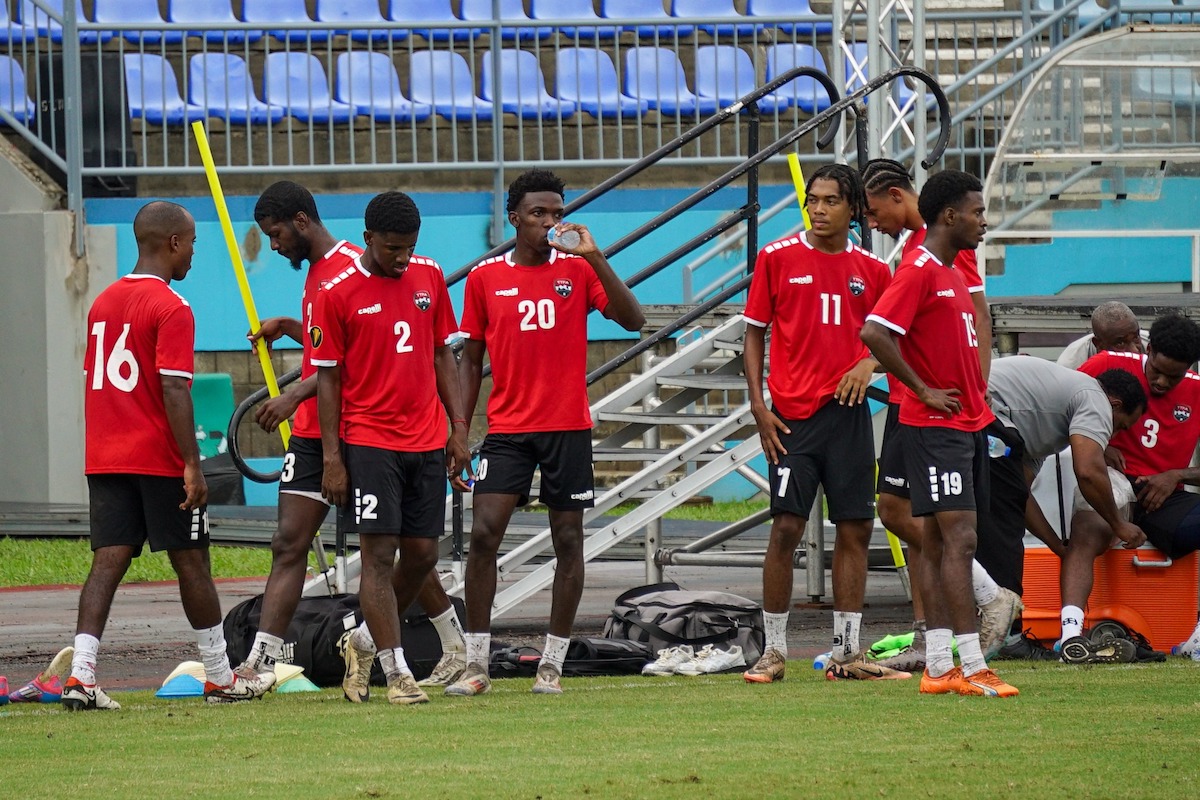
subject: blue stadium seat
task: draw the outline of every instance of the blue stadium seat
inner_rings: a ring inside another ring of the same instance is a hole
[[[617,73],[614,64],[606,52],[593,48],[574,48],[568,47],[560,50],[557,56],[556,73],[556,94],[558,98],[576,104],[581,110],[598,118],[639,115],[649,110],[649,101],[632,98],[620,91]]]
[[[242,22],[233,13],[229,0],[170,0],[167,16],[168,21],[183,24],[239,24]],[[211,43],[236,44],[247,42],[256,42],[264,36],[263,31],[255,30],[188,30],[187,35],[202,38]]]
[[[766,48],[766,80],[770,81],[779,75],[797,67],[809,66],[827,74],[827,68],[821,54],[810,45],[786,43],[773,45]],[[816,114],[832,105],[829,95],[824,86],[811,77],[801,76],[782,86],[774,94],[787,98],[790,105],[797,107],[808,114]]]
[[[280,121],[284,115],[284,108],[267,105],[255,95],[245,61],[239,56],[221,53],[202,53],[191,56],[189,64],[189,100],[205,108],[209,116],[220,118],[231,124],[261,124]]]
[[[30,0],[22,0],[19,10],[21,22],[27,27],[35,30],[38,36],[49,37],[52,42],[58,43],[62,41],[63,35],[62,25],[39,8]],[[79,40],[81,44],[107,43],[114,35],[107,31],[100,32],[94,31],[80,31]],[[81,0],[76,0],[76,23],[85,23],[91,21],[85,14]],[[64,0],[43,0],[44,4],[61,15],[64,7]]]
[[[35,106],[28,96],[25,73],[19,62],[6,55],[0,55],[0,106],[14,116],[17,121],[27,124],[33,121],[35,113]]]
[[[419,51],[412,54],[410,61],[410,98],[415,102],[431,105],[436,113],[450,120],[471,120],[487,121],[493,119],[493,105],[474,95],[474,75],[463,56],[456,52],[430,51]]]
[[[746,12],[747,16],[772,17],[802,16],[814,13],[808,0],[747,0]],[[832,22],[805,23],[801,22],[793,23],[772,23],[772,27],[776,27],[785,33],[806,36],[832,34]]]
[[[626,50],[624,76],[624,91],[630,96],[648,101],[651,108],[667,115],[694,116],[709,116],[720,110],[720,103],[714,98],[699,98],[688,88],[683,66],[675,52],[671,49],[655,47],[634,47]]]
[[[402,21],[410,24],[429,23],[460,22],[459,18],[454,15],[449,0],[391,0],[386,18],[390,21]],[[430,41],[465,41],[483,33],[481,28],[460,28],[452,29],[439,27],[421,28],[414,27],[412,32]]]
[[[246,23],[271,24],[278,25],[291,23],[310,24],[314,21],[309,17],[305,0],[243,0],[242,14]],[[328,42],[330,30],[304,30],[275,28],[268,31],[273,37],[282,41],[298,43],[311,42]]]
[[[0,3],[0,44],[26,42],[33,40],[37,35],[36,30],[10,17],[8,3]]]
[[[408,37],[408,31],[403,29],[382,29],[378,26],[386,22],[380,13],[377,0],[317,0],[315,10],[316,21],[344,23],[347,27],[335,30],[333,34],[349,36],[351,40],[356,42],[379,41],[402,41]]]
[[[697,48],[695,56],[696,78],[696,93],[700,98],[712,97],[723,107],[730,105],[746,94],[754,90],[758,85],[754,66],[748,53],[740,48],[730,45],[704,45]],[[784,96],[769,94],[759,99],[757,104],[762,112],[769,113],[784,110],[789,106],[789,99]]]
[[[501,49],[499,53],[499,81],[494,71],[493,53],[490,49],[482,54],[481,97],[490,103],[498,94],[503,112],[514,114],[524,119],[564,119],[573,115],[577,107],[573,103],[550,96],[546,90],[544,78],[536,54],[525,50]]]
[[[663,25],[631,25],[621,26],[621,31],[636,32],[639,37],[667,40],[677,36],[682,37],[691,36],[696,28],[692,25],[676,25],[666,13],[661,3],[647,3],[643,0],[600,0],[600,9],[599,16],[604,19],[663,19]]]
[[[310,53],[292,52],[272,52],[266,56],[263,77],[263,99],[270,105],[283,107],[286,113],[301,121],[321,124],[350,122],[356,111],[350,105],[333,99],[330,94],[328,81],[320,61]]]
[[[553,22],[571,20],[596,20],[597,24],[601,21],[593,9],[592,0],[531,0],[531,10],[530,15],[533,19]],[[557,29],[568,37],[572,37],[585,44],[589,41],[614,38],[617,33],[617,27],[600,25],[592,26],[576,26],[556,24]]]
[[[382,121],[408,122],[426,120],[434,110],[430,105],[410,102],[403,94],[395,67],[391,59],[382,52],[360,52],[340,53],[337,59],[334,98],[342,102],[351,105],[357,113]]]
[[[696,26],[701,30],[713,36],[734,36],[748,37],[753,36],[756,26],[752,23],[746,22],[746,18],[736,11],[732,0],[671,0],[670,16],[682,18],[701,18],[715,20],[712,24],[706,23]]]
[[[179,125],[205,119],[208,113],[203,107],[187,103],[182,99],[173,67],[163,56],[145,53],[126,53],[123,58],[125,71],[125,83],[131,119],[142,119],[148,123],[158,125]]]
[[[1186,55],[1158,53],[1138,55],[1137,61],[1146,65],[1137,67],[1134,72],[1133,87],[1135,97],[1155,101],[1165,101],[1184,108],[1200,109],[1200,84],[1197,80],[1194,68],[1186,66],[1188,59]],[[1174,66],[1171,62],[1184,62],[1179,66]]]
[[[162,26],[165,20],[160,16],[158,0],[93,0],[93,10],[96,22],[102,24],[136,24],[148,26]],[[168,44],[177,44],[182,41],[183,35],[177,31],[163,33],[161,30],[126,30],[121,32],[113,31],[113,35],[119,35],[136,44],[158,44],[164,40]]]
[[[865,85],[868,72],[868,52],[866,44],[861,42],[850,45],[850,54],[845,60],[845,85],[847,94],[856,90]],[[898,101],[901,107],[910,102],[916,93],[908,84],[906,79],[902,78],[898,81],[893,81],[893,86],[898,85]],[[927,92],[925,97],[927,111],[936,108],[936,99],[933,94]],[[871,97],[866,97],[863,102],[869,102]]]
[[[476,22],[491,22],[493,18],[493,0],[461,0],[460,14],[461,20]],[[539,40],[547,38],[553,33],[553,29],[548,27],[524,28],[501,27],[501,39],[508,42],[517,39],[521,41]],[[530,18],[525,13],[522,0],[500,0],[500,22],[506,21],[522,23],[529,22]]]

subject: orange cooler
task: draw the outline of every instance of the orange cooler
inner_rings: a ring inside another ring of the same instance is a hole
[[[1137,550],[1111,549],[1094,563],[1094,585],[1085,614],[1085,627],[1091,627],[1103,620],[1111,620],[1145,635],[1156,650],[1169,652],[1172,647],[1188,639],[1197,623],[1200,563],[1195,552],[1173,561],[1154,548],[1144,547]],[[1061,636],[1060,560],[1046,548],[1026,547],[1023,580],[1024,624],[1036,638],[1050,644]]]

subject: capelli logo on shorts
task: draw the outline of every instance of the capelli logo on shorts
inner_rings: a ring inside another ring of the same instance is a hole
[[[574,493],[570,495],[572,500],[578,500],[583,501],[588,500],[592,500],[594,496],[594,492],[591,490],[587,490],[589,491],[578,493]]]

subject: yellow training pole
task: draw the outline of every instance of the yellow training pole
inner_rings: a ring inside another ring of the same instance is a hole
[[[203,125],[197,121],[192,124],[193,133],[201,156],[209,186],[216,208],[247,315],[251,332],[257,332],[260,327],[260,321],[251,292],[239,249]],[[256,349],[270,396],[275,397],[281,394],[267,347],[259,345]],[[288,446],[290,438],[290,424],[286,420],[278,426],[284,446]]]
[[[799,159],[797,153],[788,153],[787,156],[789,167],[796,191],[798,203],[802,214],[805,230],[811,229],[811,223],[806,206],[806,194],[804,177]]]

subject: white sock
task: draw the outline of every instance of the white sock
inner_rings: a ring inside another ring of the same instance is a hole
[[[412,678],[412,673],[406,661],[402,646],[397,648],[387,649],[378,652],[378,657],[388,683],[401,676],[406,675]]]
[[[351,634],[355,646],[362,650],[375,651],[377,648],[372,635],[365,621]]]
[[[978,633],[956,634],[958,650],[964,676],[970,676],[988,667],[982,653]]]
[[[475,664],[482,668],[487,673],[490,661],[490,632],[488,633],[464,633],[466,652],[466,658],[469,664]]]
[[[953,633],[949,628],[927,629],[926,636],[926,669],[931,677],[940,677],[951,671],[954,665],[952,645]]]
[[[430,619],[438,633],[442,646],[443,653],[462,653],[465,649],[464,633],[454,608],[453,605],[441,614]]]
[[[1064,606],[1061,611],[1061,621],[1062,633],[1060,642],[1064,642],[1068,639],[1082,634],[1084,617],[1083,609],[1076,606]]]
[[[976,560],[972,560],[972,584],[976,605],[985,605],[995,600],[999,592],[999,586]]]
[[[96,668],[99,639],[89,634],[76,634],[74,641],[74,652],[72,663],[71,676],[76,678],[82,683],[90,686],[96,684]]]
[[[765,637],[765,650],[774,650],[787,658],[787,628],[789,617],[789,612],[775,613],[768,612],[764,610],[763,614]]]
[[[833,614],[834,618],[834,632],[831,653],[834,660],[843,663],[854,659],[860,654],[859,633],[862,616],[861,612],[847,612],[835,610]]]
[[[233,674],[228,660],[226,643],[222,625],[219,624],[210,628],[194,630],[197,640],[198,648],[208,681],[218,686],[227,687],[233,683]]]
[[[569,643],[569,639],[556,636],[548,633],[546,637],[545,647],[542,654],[541,663],[548,663],[554,666],[561,674]]]
[[[258,631],[255,637],[247,662],[256,672],[268,672],[272,671],[277,660],[282,655],[283,641],[281,637]]]

